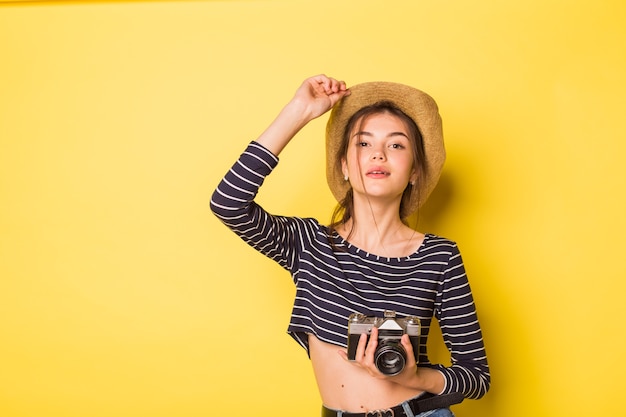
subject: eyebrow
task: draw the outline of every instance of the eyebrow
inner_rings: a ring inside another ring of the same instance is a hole
[[[407,135],[402,132],[398,131],[396,132],[392,132],[385,136],[390,137],[401,136],[406,138],[409,139]],[[354,134],[353,137],[360,136],[366,136],[371,137],[374,135],[370,132],[366,131],[359,131]]]

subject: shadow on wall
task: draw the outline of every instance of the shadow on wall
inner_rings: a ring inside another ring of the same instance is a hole
[[[440,225],[450,218],[446,213],[451,206],[450,202],[452,201],[454,194],[454,180],[450,174],[443,172],[436,187],[429,197],[427,201],[419,210],[408,218],[409,225],[413,227],[425,225],[426,230],[421,231],[436,231],[441,229]]]

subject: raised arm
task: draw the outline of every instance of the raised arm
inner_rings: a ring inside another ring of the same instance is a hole
[[[278,154],[300,129],[310,121],[326,112],[340,99],[349,93],[344,83],[325,76],[319,75],[305,80],[289,103],[285,106],[277,117],[256,141],[251,143],[218,185],[211,198],[211,210],[227,226],[249,244],[284,267],[289,268],[294,251],[292,250],[295,234],[289,219],[271,215],[254,202],[257,193],[265,179],[278,163]]]
[[[322,75],[307,78],[297,90],[294,96],[281,111],[277,117],[259,137],[256,141],[277,156],[297,133],[301,129],[309,122],[327,112],[343,97],[351,93],[344,82]]]

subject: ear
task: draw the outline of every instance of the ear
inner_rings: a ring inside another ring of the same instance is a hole
[[[344,178],[348,177],[349,172],[348,169],[346,159],[347,158],[343,157],[341,159],[341,168],[342,174]]]
[[[409,181],[411,185],[415,185],[417,182],[419,178],[419,174],[415,168],[409,178]]]

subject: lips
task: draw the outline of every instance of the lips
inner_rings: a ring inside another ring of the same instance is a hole
[[[367,177],[380,178],[385,177],[389,175],[389,172],[384,169],[380,167],[373,167],[366,172]]]

